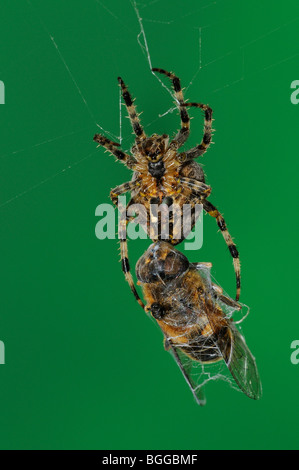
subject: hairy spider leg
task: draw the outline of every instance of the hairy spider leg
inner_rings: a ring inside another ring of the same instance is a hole
[[[134,132],[136,136],[139,140],[143,140],[146,139],[146,135],[140,123],[140,121],[134,104],[134,100],[132,98],[130,93],[129,92],[127,87],[121,78],[122,77],[118,77],[118,81],[120,85],[122,93],[123,98],[125,103]]]
[[[120,238],[121,260],[122,270],[133,294],[136,300],[145,311],[145,306],[140,297],[136,289],[135,285],[130,269],[130,265],[128,257],[128,252],[127,235],[126,237],[127,229],[127,223],[131,220],[127,216],[127,210],[130,204],[131,206],[131,200],[128,204],[126,210],[122,204],[119,205],[118,196],[126,192],[131,191],[136,187],[136,181],[132,181],[123,184],[113,189],[110,193],[110,197],[112,201],[118,208],[120,215],[120,225],[119,230]]]
[[[235,272],[236,280],[236,301],[238,301],[240,297],[241,282],[240,271],[240,265],[239,254],[235,244],[234,243],[231,236],[228,231],[225,221],[223,217],[217,209],[217,208],[204,198],[198,195],[193,193],[193,197],[190,202],[192,208],[197,204],[202,204],[204,209],[206,213],[215,218],[225,241],[233,258],[233,263]]]
[[[124,183],[116,187],[110,191],[110,197],[114,205],[115,204],[117,208],[118,206],[118,196],[125,193],[133,190],[136,188],[136,184],[137,180],[136,181],[132,181]]]
[[[107,138],[106,137],[96,133],[93,139],[94,141],[99,143],[100,146],[102,146],[113,155],[120,161],[124,163],[129,168],[133,169],[134,165],[136,162],[134,158],[128,154],[124,152],[119,148],[119,144],[111,141]]]
[[[239,254],[236,246],[233,241],[231,236],[227,229],[225,221],[223,217],[215,206],[205,199],[202,203],[203,203],[203,207],[206,212],[211,216],[215,218],[224,238],[225,241],[229,249],[230,253],[233,258],[233,262],[236,278],[236,300],[238,301],[240,297],[241,284],[240,269],[240,263]]]
[[[242,309],[242,305],[237,302],[229,297],[227,295],[223,294],[223,289],[218,285],[214,283],[212,283],[212,286],[217,295],[218,299],[227,305],[234,308],[238,310],[240,310]]]
[[[209,106],[199,103],[184,103],[183,106],[195,107],[203,109],[205,118],[204,123],[204,133],[203,138],[201,143],[195,147],[185,152],[185,158],[187,161],[195,158],[202,155],[206,152],[210,145],[212,140],[212,115],[213,111]]]
[[[177,148],[181,147],[186,141],[188,139],[190,131],[190,119],[187,111],[185,107],[185,103],[183,94],[179,78],[174,74],[172,72],[168,72],[163,69],[159,68],[153,68],[151,71],[160,73],[165,75],[171,79],[173,87],[177,105],[180,112],[181,122],[181,128],[170,144],[170,146],[174,146]]]
[[[182,186],[182,188],[186,188],[190,189],[191,192],[195,194],[199,194],[205,198],[209,196],[211,192],[212,188],[204,183],[193,178],[184,177],[180,177],[180,183]]]

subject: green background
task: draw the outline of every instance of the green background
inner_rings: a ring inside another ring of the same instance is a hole
[[[137,16],[129,0],[20,1],[2,0],[0,27],[0,78],[6,86],[6,104],[0,107],[1,253],[1,293],[0,338],[6,345],[6,364],[0,367],[0,446],[4,449],[218,449],[298,448],[298,404],[299,366],[290,364],[291,342],[299,337],[299,322],[296,279],[298,255],[297,187],[299,106],[290,104],[291,82],[299,78],[298,1],[186,0],[166,0],[138,1],[153,66],[175,71],[180,77],[188,99],[210,104],[214,110],[215,143],[202,159],[208,182],[213,189],[210,199],[223,213],[241,254],[243,287],[241,299],[252,308],[242,328],[257,361],[263,385],[263,398],[257,403],[220,382],[207,385],[207,407],[198,407],[172,358],[163,350],[161,333],[136,304],[121,272],[117,240],[98,240],[94,235],[96,206],[109,202],[109,189],[130,179],[130,172],[91,141],[98,124],[115,137],[120,136],[118,74],[123,77],[135,97],[147,133],[174,133],[180,127],[177,112],[158,118],[173,105],[170,95],[150,72],[148,60],[136,38],[140,32]],[[214,276],[232,296],[235,288],[231,259],[213,218],[204,216],[204,245],[200,252],[186,252],[191,261],[212,261]],[[193,118],[189,149],[201,140],[203,121],[200,113],[191,109]],[[149,239],[129,243],[132,267],[150,243]],[[134,140],[122,107],[123,148],[127,151]]]

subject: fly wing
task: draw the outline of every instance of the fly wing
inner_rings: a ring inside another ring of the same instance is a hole
[[[244,338],[236,327],[234,321],[230,319],[236,311],[240,311],[242,305],[222,294],[222,288],[215,289],[216,286],[212,284],[210,276],[210,270],[201,265],[195,266],[206,284],[206,292],[213,293],[216,298],[214,305],[214,309],[207,309],[206,313],[208,317],[220,355],[222,356],[230,372],[238,386],[248,397],[256,400],[260,398],[262,393],[262,388],[255,359],[248,347]],[[225,326],[219,331],[219,321]],[[221,311],[222,313],[222,318],[218,318]],[[217,315],[214,314],[217,309]],[[211,298],[208,293],[208,297]]]
[[[225,318],[224,312],[222,311],[223,316],[220,320],[219,313],[222,310],[218,309],[218,319],[211,311],[207,312],[214,338],[215,343],[217,346],[219,354],[224,360],[230,372],[238,386],[248,397],[256,400],[260,398],[262,390],[255,359],[249,349],[244,338],[239,331],[232,320]],[[221,321],[222,324],[219,328],[219,323]]]
[[[230,349],[224,347],[219,344],[224,359],[231,373],[240,389],[250,398],[257,400],[257,399],[261,398],[262,393],[262,389],[257,367],[255,359],[247,346],[244,338],[233,323],[234,322],[229,322],[229,326],[231,341],[231,345]]]
[[[167,349],[169,349],[172,355],[179,367],[185,379],[191,390],[196,401],[200,406],[205,406],[206,402],[203,386],[203,384],[198,383],[197,378],[199,374],[198,371],[198,367],[201,365],[194,361],[180,350],[181,349],[172,344],[165,338],[165,345]]]

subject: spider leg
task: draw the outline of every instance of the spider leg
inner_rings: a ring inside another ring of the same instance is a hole
[[[125,165],[131,169],[134,169],[134,166],[136,162],[134,158],[131,156],[127,154],[120,149],[119,148],[119,144],[111,141],[107,138],[106,137],[99,134],[95,134],[93,140],[98,143],[105,148],[113,155],[119,160],[125,164]]]
[[[143,227],[142,223],[143,221],[140,217],[140,214],[137,210],[137,214],[136,212],[132,215],[128,215],[129,208],[134,205],[137,203],[131,193],[131,198],[128,204],[127,203],[126,213],[126,217],[127,225],[130,223],[139,224]],[[142,220],[142,222],[140,221]]]
[[[199,194],[205,197],[209,196],[211,192],[211,187],[205,184],[205,183],[192,178],[182,177],[180,177],[180,182],[181,186],[185,188],[189,188],[191,192],[198,195]]]
[[[129,116],[133,129],[133,130],[135,134],[139,140],[143,140],[147,137],[146,136],[140,122],[136,109],[135,105],[130,93],[129,92],[127,87],[121,78],[122,77],[118,77],[118,80],[121,88],[122,94]]]
[[[117,208],[118,206],[118,196],[124,193],[131,191],[136,188],[136,181],[129,181],[131,182],[127,182],[120,185],[111,190],[110,195],[110,197],[114,205],[116,205]]]
[[[205,153],[210,145],[212,138],[212,109],[208,106],[203,104],[197,103],[184,103],[183,106],[187,106],[196,107],[200,108],[204,110],[205,119],[204,124],[204,133],[203,138],[201,143],[195,147],[180,155],[183,155],[185,160],[190,160],[202,155]]]
[[[139,295],[136,289],[134,281],[130,270],[130,266],[128,256],[128,249],[126,233],[127,233],[127,224],[129,220],[126,215],[127,209],[131,204],[129,202],[126,209],[124,209],[123,205],[119,204],[118,197],[119,195],[132,190],[136,187],[136,181],[137,180],[125,183],[111,190],[110,196],[113,203],[117,206],[120,213],[120,222],[119,231],[120,237],[121,259],[122,270],[133,294],[136,300],[143,309],[146,310],[146,308]]]
[[[222,294],[218,294],[217,296],[220,301],[224,303],[228,306],[233,308],[239,311],[242,309],[242,305],[241,305],[236,301]]]
[[[121,259],[122,269],[124,273],[125,277],[136,300],[142,308],[146,311],[146,308],[137,291],[135,285],[130,269],[130,266],[128,258],[128,249],[127,240],[126,238],[124,239],[120,239],[121,255]]]
[[[195,263],[190,263],[192,266],[199,270],[200,269],[206,268],[210,269],[212,267],[212,263],[208,262],[193,262]]]
[[[114,205],[115,204],[117,208],[118,206],[118,196],[135,188],[135,184],[136,180],[133,182],[134,181],[127,182],[113,189],[110,193],[110,197]],[[131,216],[127,215],[129,207],[134,204],[135,204],[135,200],[132,196],[127,206],[126,213],[126,218],[127,224],[131,222],[134,222],[137,216],[136,214]]]
[[[236,278],[236,288],[237,286],[236,295],[236,299],[238,302],[240,295],[241,282],[240,279],[240,265],[239,254],[235,244],[234,243],[231,236],[228,231],[225,221],[223,217],[220,213],[215,206],[205,199],[202,202],[204,210],[210,215],[215,218],[224,238],[225,241],[233,258],[233,261]]]
[[[210,215],[215,218],[220,229],[223,235],[225,241],[233,258],[233,261],[236,278],[236,284],[237,288],[236,293],[236,301],[238,301],[240,296],[241,283],[240,278],[240,265],[239,254],[235,244],[234,243],[231,236],[228,231],[226,225],[225,221],[223,217],[219,212],[205,197],[201,196],[197,193],[191,192],[189,195],[189,201],[191,197],[191,204],[192,209],[197,204],[202,204],[205,211]],[[192,216],[192,226],[194,225],[195,221],[193,213]]]
[[[219,286],[216,284],[212,283],[212,287],[215,292],[216,293],[219,300],[229,306],[234,308],[238,310],[240,310],[242,309],[242,305],[237,302],[229,297],[227,295],[223,294],[223,289]]]
[[[160,68],[153,68],[152,71],[160,73],[165,75],[171,79],[173,85],[175,97],[176,99],[178,108],[180,112],[181,122],[181,128],[170,144],[175,145],[176,149],[180,147],[185,143],[188,138],[190,131],[190,119],[187,111],[185,107],[186,103],[185,103],[183,94],[179,78],[175,74],[166,71]]]
[[[120,240],[121,256],[121,263],[123,272],[131,290],[136,300],[142,309],[146,311],[146,307],[140,297],[136,289],[134,281],[130,270],[130,266],[128,254],[128,248],[127,237],[123,235],[126,234],[126,227],[128,222],[125,217],[121,217],[120,226],[121,224],[120,230],[121,236]]]

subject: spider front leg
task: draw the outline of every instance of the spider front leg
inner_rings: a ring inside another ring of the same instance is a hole
[[[133,129],[134,132],[136,136],[139,140],[143,140],[147,137],[146,136],[140,122],[136,109],[135,105],[130,93],[129,92],[127,87],[121,78],[122,77],[118,77],[118,80],[121,88],[122,94],[129,116]]]
[[[204,133],[203,138],[201,143],[195,147],[180,155],[184,158],[183,159],[187,161],[195,158],[204,154],[210,146],[212,138],[212,116],[213,110],[208,106],[203,104],[197,103],[184,103],[183,106],[195,107],[200,108],[204,110],[205,119],[204,124]]]
[[[170,144],[170,146],[173,145],[177,148],[181,147],[185,143],[188,138],[190,131],[190,119],[187,111],[185,107],[186,105],[183,94],[179,78],[175,74],[168,72],[163,69],[159,68],[153,68],[152,71],[160,73],[165,75],[171,79],[173,85],[175,97],[180,114],[181,120],[181,128],[175,137]]]
[[[119,160],[125,164],[125,165],[131,169],[134,169],[134,166],[136,162],[134,158],[131,156],[127,154],[120,149],[119,148],[119,144],[111,141],[107,138],[106,137],[96,133],[93,139],[94,141],[99,143],[99,145],[104,147],[105,148],[113,155]]]

